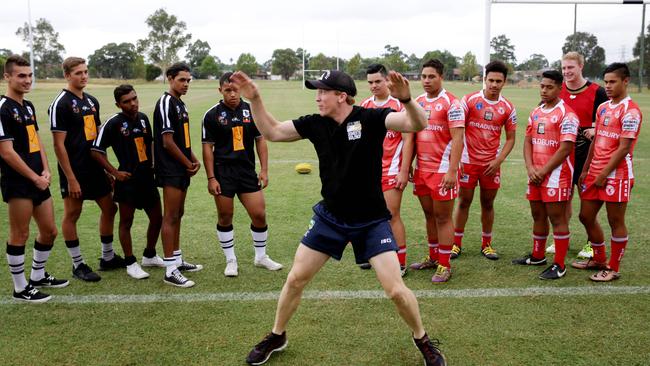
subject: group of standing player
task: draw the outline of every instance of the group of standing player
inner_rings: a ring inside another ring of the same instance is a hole
[[[115,104],[121,111],[108,119],[100,128],[99,100],[84,92],[88,79],[88,69],[84,59],[70,56],[62,65],[67,84],[50,105],[48,113],[58,165],[59,181],[64,204],[62,232],[72,263],[72,277],[91,282],[101,281],[101,277],[91,269],[82,256],[77,228],[84,200],[94,200],[100,208],[99,229],[102,252],[99,262],[99,270],[125,268],[128,275],[137,279],[150,277],[141,267],[165,267],[164,283],[180,287],[190,287],[195,284],[182,273],[200,271],[204,266],[184,261],[180,246],[180,226],[190,179],[200,170],[200,163],[192,152],[188,111],[181,97],[187,93],[191,79],[190,68],[184,64],[174,64],[165,71],[170,89],[155,103],[153,128],[147,116],[140,112],[137,94],[132,85],[121,85],[114,89]],[[23,97],[31,88],[33,74],[29,62],[19,56],[10,56],[4,66],[4,77],[8,84],[6,94],[0,100],[0,180],[4,202],[8,203],[10,228],[6,251],[14,286],[14,298],[29,302],[46,302],[52,297],[40,291],[41,287],[59,288],[69,285],[69,281],[57,278],[45,271],[45,265],[57,234],[52,200],[49,189],[52,177],[38,132],[35,107]],[[218,237],[228,261],[226,276],[237,276],[232,237],[232,197],[239,195],[253,221],[251,228],[255,250],[255,265],[271,270],[281,269],[282,265],[273,261],[266,253],[267,233],[263,195],[260,190],[267,184],[266,171],[267,152],[265,143],[257,131],[250,115],[250,108],[235,94],[228,94],[228,75],[220,83],[224,100],[205,115],[203,126],[203,156],[207,166],[209,192],[214,195],[219,214]],[[149,219],[144,252],[140,266],[133,254],[131,230],[136,209],[144,210]],[[25,244],[29,235],[29,223],[33,216],[40,231],[34,245],[32,271],[28,283],[24,273]],[[113,252],[113,227],[119,205],[119,237],[125,258]],[[258,181],[251,147],[251,138],[255,138],[263,168]],[[113,150],[120,165],[116,168],[106,156],[109,148]],[[158,236],[162,236],[163,258],[156,254]],[[162,187],[163,201],[161,205],[158,187]]]
[[[573,268],[602,270],[590,278],[595,281],[609,281],[619,277],[619,265],[627,239],[624,217],[626,204],[633,184],[632,153],[641,122],[641,113],[638,107],[626,94],[629,72],[625,64],[613,63],[603,73],[606,89],[582,77],[584,58],[576,52],[570,52],[562,58],[562,73],[550,70],[543,72],[540,84],[541,104],[531,112],[524,141],[524,156],[528,179],[527,198],[530,202],[533,225],[533,253],[511,262],[522,265],[546,265],[545,251],[555,254],[554,263],[539,275],[543,279],[558,279],[566,274],[565,259],[569,245],[569,223],[574,184],[580,187],[581,204],[580,219],[587,231],[589,241],[577,256],[583,259],[572,263]],[[429,60],[422,65],[421,82],[425,93],[416,99],[426,112],[428,124],[424,130],[411,135],[388,130],[384,142],[382,187],[387,205],[392,214],[391,226],[399,247],[398,256],[403,276],[407,272],[405,231],[399,210],[409,174],[414,185],[413,192],[419,199],[425,218],[429,253],[423,260],[409,265],[413,270],[436,269],[431,282],[438,283],[449,281],[451,275],[450,260],[461,256],[465,226],[476,187],[480,185],[481,227],[481,254],[492,261],[500,258],[492,244],[492,231],[494,223],[494,203],[501,181],[500,167],[515,146],[517,113],[513,104],[501,95],[509,70],[503,62],[494,61],[486,65],[485,88],[458,99],[442,87],[444,66],[439,60]],[[360,104],[367,108],[390,108],[396,111],[402,110],[400,103],[389,94],[386,67],[375,63],[367,69],[367,79],[372,95]],[[610,262],[606,263],[603,232],[596,220],[596,214],[605,201],[612,232],[612,253]],[[545,248],[549,233],[549,221],[553,229],[554,245]],[[505,143],[501,144],[501,131],[505,131]],[[360,268],[371,268],[366,263]],[[455,197],[459,202],[454,209]]]

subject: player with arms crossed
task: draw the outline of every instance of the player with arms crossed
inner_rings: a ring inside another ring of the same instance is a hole
[[[54,216],[53,202],[49,189],[51,177],[45,150],[38,134],[38,127],[34,105],[23,97],[31,90],[33,73],[28,61],[18,55],[11,55],[4,64],[4,78],[7,83],[7,93],[0,97],[0,188],[4,201],[8,203],[9,237],[6,246],[7,259],[14,286],[13,299],[34,303],[41,303],[50,300],[51,296],[40,291],[38,287],[49,287],[58,288],[67,286],[69,281],[56,278],[45,271],[45,266],[50,254],[57,232]],[[33,216],[38,228],[38,235],[34,243],[31,275],[28,283],[24,273],[25,246],[29,235],[29,224]]]
[[[413,176],[414,184],[413,193],[418,197],[425,216],[429,251],[429,255],[421,262],[411,264],[410,268],[418,270],[437,268],[431,280],[434,283],[445,283],[451,278],[450,254],[453,247],[454,229],[452,218],[454,200],[458,195],[458,169],[463,148],[465,120],[465,114],[459,100],[442,87],[444,66],[438,59],[432,59],[423,64],[421,72],[421,81],[425,93],[419,96],[416,100],[425,110],[428,123],[425,129],[416,133],[415,143],[416,157],[416,165]]]
[[[411,99],[408,81],[394,71],[388,74],[392,86],[391,95],[401,101],[407,111],[398,113],[387,109],[365,109],[353,105],[356,87],[350,75],[337,71],[326,71],[320,79],[306,82],[308,88],[317,90],[316,98],[319,114],[307,115],[292,121],[279,122],[266,110],[257,87],[244,73],[237,72],[230,79],[241,91],[243,96],[250,100],[253,116],[262,135],[269,141],[294,141],[305,138],[313,144],[318,156],[323,200],[314,206],[315,215],[296,252],[293,265],[281,292],[272,331],[250,352],[246,360],[250,365],[260,365],[266,362],[273,352],[283,350],[287,345],[286,326],[299,305],[304,288],[331,257],[339,260],[348,243],[352,242],[357,263],[370,262],[387,295],[395,304],[399,313],[413,333],[413,340],[425,358],[426,365],[445,365],[444,357],[429,339],[423,328],[416,297],[406,286],[401,277],[396,244],[390,228],[389,215],[381,189],[383,142],[387,129],[406,132],[418,131],[426,126],[424,111]]]
[[[580,180],[581,192],[581,203],[580,220],[586,229],[589,240],[592,244],[594,251],[593,258],[572,263],[572,267],[580,269],[595,269],[600,271],[589,278],[594,281],[607,282],[620,278],[620,265],[628,240],[628,232],[625,222],[625,214],[634,180],[632,157],[641,127],[642,115],[639,106],[628,96],[627,89],[630,78],[629,68],[624,63],[613,63],[606,68],[603,75],[606,92],[610,100],[598,107],[595,138],[590,149]],[[597,216],[604,203],[606,208],[608,221],[611,229],[611,255],[608,265],[606,256],[603,231],[597,220]]]
[[[263,189],[268,185],[268,150],[266,142],[257,129],[251,113],[249,104],[241,99],[239,89],[229,81],[232,72],[226,72],[219,80],[219,91],[223,97],[221,101],[205,113],[202,127],[203,159],[208,181],[208,192],[214,196],[218,214],[217,235],[226,259],[225,277],[234,277],[238,275],[238,265],[234,247],[234,229],[232,224],[234,208],[234,197],[236,194],[251,218],[251,232],[255,254],[254,265],[273,271],[283,269],[282,265],[272,260],[266,253],[266,246],[268,235]],[[255,161],[254,148],[259,156],[261,170],[258,176],[255,171]]]
[[[401,218],[400,209],[403,192],[408,183],[410,166],[413,154],[414,135],[410,133],[402,133],[398,131],[388,130],[384,139],[383,145],[384,153],[382,159],[382,189],[387,206],[391,214],[391,228],[399,248],[398,255],[402,276],[406,275],[406,234],[404,224]],[[366,75],[370,90],[373,95],[362,102],[360,107],[369,108],[389,108],[397,112],[401,112],[404,108],[398,100],[390,95],[390,91],[388,87],[388,72],[384,65],[378,64],[373,64],[367,67]],[[361,264],[362,268],[366,269],[371,267]]]
[[[55,99],[49,109],[50,126],[53,136],[54,148],[57,158],[61,193],[64,201],[64,216],[61,223],[63,236],[73,263],[73,276],[84,281],[96,282],[102,279],[85,262],[81,254],[79,239],[76,226],[82,212],[83,200],[94,200],[100,208],[99,230],[102,249],[102,255],[99,266],[100,270],[107,270],[125,267],[124,260],[113,251],[113,233],[114,219],[117,209],[112,199],[110,182],[102,167],[91,157],[90,148],[97,135],[97,128],[100,124],[99,113],[99,103],[96,98],[83,91],[88,82],[88,68],[84,59],[77,57],[68,57],[62,64],[67,86]]]
[[[454,245],[452,249],[451,258],[457,258],[461,253],[465,226],[467,221],[476,186],[480,184],[480,196],[482,235],[481,254],[492,261],[499,258],[496,251],[492,246],[492,230],[494,222],[494,202],[501,182],[500,167],[514,147],[516,136],[517,116],[516,111],[512,103],[502,96],[501,92],[506,83],[508,70],[507,66],[501,61],[492,61],[486,65],[485,89],[465,96],[461,101],[465,114],[466,121],[464,150],[461,158],[462,168],[460,180],[459,199],[458,205],[454,214]],[[504,146],[500,149],[500,142],[502,130],[506,131],[506,140]]]
[[[92,155],[115,180],[113,200],[118,203],[120,219],[119,224],[119,238],[125,257],[126,273],[136,279],[148,278],[149,274],[141,269],[133,253],[131,230],[136,209],[143,209],[149,218],[146,241],[147,241],[142,260],[143,266],[163,267],[164,263],[156,253],[155,247],[160,233],[162,222],[162,211],[159,194],[155,183],[152,162],[152,130],[147,116],[139,111],[138,97],[133,87],[125,84],[113,89],[116,106],[122,110],[110,118],[101,128],[91,150]],[[107,150],[111,146],[119,162],[119,167],[115,168],[107,158]]]
[[[540,279],[559,279],[566,274],[565,258],[568,250],[570,237],[566,205],[570,204],[574,157],[573,152],[579,124],[577,116],[559,97],[563,77],[559,71],[553,70],[543,72],[540,84],[540,95],[543,103],[532,111],[529,118],[524,143],[524,156],[528,177],[527,198],[530,204],[533,221],[533,253],[514,260],[512,264],[525,265],[546,265],[545,248],[549,230],[549,219],[552,226],[556,249],[553,264],[547,268],[539,275]]]

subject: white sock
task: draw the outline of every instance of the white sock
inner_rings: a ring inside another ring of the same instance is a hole
[[[182,253],[180,249],[179,250],[175,250],[173,253],[174,259],[175,257],[175,264],[178,266],[182,265],[183,262],[182,257]]]
[[[7,260],[14,285],[15,292],[22,292],[26,288],[28,284],[26,278],[24,274],[24,257],[25,246],[19,246],[11,245],[7,242]]]
[[[251,234],[253,239],[253,243],[255,252],[255,260],[259,260],[263,258],[266,254],[266,244],[268,237],[268,226],[261,228],[257,228],[251,225]]]
[[[32,270],[30,276],[30,280],[37,281],[43,279],[45,276],[45,265],[50,255],[52,246],[45,245],[36,241],[35,240],[33,251],[33,255]]]
[[[176,261],[176,257],[164,257],[164,262],[166,270],[166,275],[167,277],[171,276],[172,272],[177,269]]]
[[[234,245],[234,230],[232,225],[224,227],[217,225],[217,234],[220,245],[223,251],[227,261],[236,260]]]
[[[109,261],[113,259],[115,254],[114,255],[113,244],[113,235],[108,235],[110,236],[100,236],[101,240],[102,252],[102,259],[106,261]]]

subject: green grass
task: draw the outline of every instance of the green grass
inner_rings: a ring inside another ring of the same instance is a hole
[[[41,306],[0,305],[0,365],[60,364],[151,365],[187,363],[225,365],[242,364],[246,353],[271,327],[276,301],[231,301],[187,303],[169,302],[134,304],[45,304]],[[650,340],[648,306],[650,294],[639,295],[577,296],[530,296],[511,298],[428,298],[420,300],[422,315],[430,334],[443,340],[443,349],[452,365],[529,365],[552,364],[589,365],[647,365]],[[206,267],[203,271],[189,275],[198,285],[189,290],[172,288],[161,283],[162,269],[151,269],[152,279],[133,281],[123,272],[102,273],[103,280],[93,285],[74,280],[68,288],[50,291],[53,295],[167,294],[280,291],[300,238],[308,224],[312,205],[321,198],[317,167],[311,175],[297,175],[292,169],[297,162],[317,162],[311,143],[303,141],[289,144],[270,143],[270,185],[265,191],[270,232],[269,253],[287,268],[276,274],[254,268],[248,218],[240,204],[235,209],[235,237],[241,276],[227,280],[222,274],[225,262],[215,236],[216,211],[201,170],[189,190],[181,237],[185,257]],[[560,281],[548,283],[536,279],[541,268],[522,268],[509,265],[510,259],[531,249],[529,204],[524,197],[526,180],[521,151],[526,118],[538,100],[538,89],[507,88],[503,93],[517,106],[520,123],[516,147],[502,168],[502,187],[496,202],[495,245],[503,259],[493,263],[480,257],[480,227],[477,199],[466,229],[463,255],[454,263],[454,276],[449,284],[435,287],[429,281],[431,273],[410,272],[405,281],[410,288],[420,290],[443,289],[595,286],[584,273],[572,270]],[[270,364],[367,365],[418,365],[422,361],[409,339],[409,334],[388,300],[305,300],[288,328],[290,346]],[[647,270],[649,261],[642,253],[650,243],[647,215],[650,147],[644,143],[649,135],[644,127],[635,152],[636,184],[627,217],[631,239],[622,266],[622,277],[614,286],[650,286]],[[313,91],[302,90],[297,82],[260,82],[262,94],[269,110],[281,121],[316,111]],[[372,272],[357,270],[349,249],[341,262],[330,261],[310,285],[308,290],[381,290]],[[200,157],[200,122],[204,112],[219,100],[216,82],[194,82],[184,99],[190,110],[194,152]],[[409,188],[404,196],[402,213],[407,229],[409,262],[426,254],[424,218]],[[92,202],[86,203],[78,228],[84,257],[96,269],[100,248],[97,230],[98,210]],[[27,97],[34,102],[52,170],[56,165],[46,115],[47,107],[63,85],[58,83],[42,83]],[[70,277],[70,262],[59,234],[47,270],[60,277]],[[89,86],[88,91],[100,100],[103,121],[117,111],[112,101],[112,84],[102,83]],[[154,103],[167,86],[163,84],[136,85],[143,111],[151,117]],[[573,259],[587,238],[576,216],[571,221],[572,243],[569,258]],[[139,255],[143,247],[146,224],[144,214],[138,214],[133,229],[135,253]],[[6,264],[0,272],[1,300],[9,300],[12,288]],[[447,83],[447,89],[459,97],[481,87],[477,84]],[[57,178],[52,187],[58,225],[63,214]],[[633,95],[646,116],[650,116],[650,94]],[[0,210],[0,239],[6,240],[8,231],[5,207]],[[360,100],[368,94],[363,83],[359,82]],[[418,83],[413,83],[414,95],[422,93]],[[579,207],[578,199],[573,201],[575,213]],[[600,216],[607,233],[606,217]]]

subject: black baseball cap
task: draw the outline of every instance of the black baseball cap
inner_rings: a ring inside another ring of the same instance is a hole
[[[309,89],[314,89],[335,90],[344,92],[353,97],[355,96],[357,92],[355,84],[352,78],[344,72],[336,70],[327,70],[318,80],[305,80],[305,86]]]

